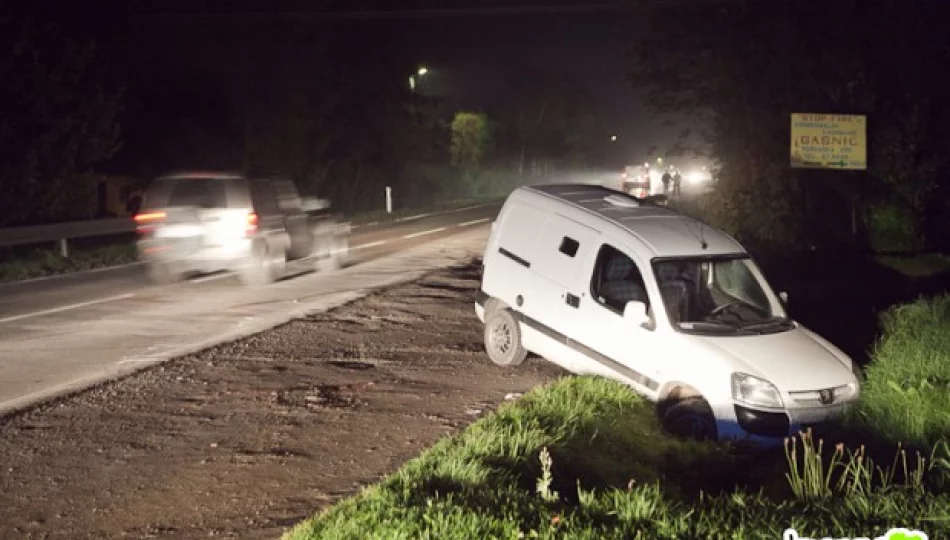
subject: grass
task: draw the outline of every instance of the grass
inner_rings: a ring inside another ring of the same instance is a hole
[[[950,533],[950,494],[927,491],[928,479],[942,470],[940,463],[896,482],[888,467],[880,467],[842,449],[827,469],[815,465],[829,460],[815,458],[825,453],[808,434],[802,436],[785,464],[788,477],[777,475],[762,479],[751,473],[748,458],[727,445],[694,443],[670,438],[661,432],[651,406],[622,385],[597,377],[568,377],[529,393],[519,403],[507,404],[459,434],[443,440],[380,483],[302,523],[285,535],[286,540],[371,538],[780,538],[788,526],[808,536],[882,534],[892,526],[918,527],[934,535]],[[774,497],[767,495],[764,483],[784,483],[788,496]]]
[[[62,257],[58,247],[54,247],[51,241],[47,247],[15,248],[3,251],[0,266],[0,283],[6,283],[122,265],[136,262],[138,259],[134,240],[123,240],[84,246],[79,243],[70,243],[69,257]],[[388,215],[384,210],[356,213],[345,217],[355,224],[363,224],[375,222],[386,222],[420,213],[452,210],[468,206],[498,201],[498,198],[472,198],[450,201],[425,208],[402,208]]]
[[[866,380],[863,386],[861,408],[856,412],[852,421],[856,425],[875,431],[887,439],[901,441],[914,447],[927,448],[950,438],[950,295],[942,295],[892,307],[881,315],[882,336],[875,345],[872,354],[873,361],[866,371]]]
[[[670,438],[661,431],[651,405],[624,386],[598,377],[566,377],[540,388],[440,442],[379,483],[301,523],[285,535],[286,540],[365,538],[781,538],[787,527],[806,537],[882,536],[894,526],[922,530],[932,539],[950,537],[950,314],[950,296],[942,296],[892,308],[881,317],[883,336],[875,346],[861,403],[839,425],[786,440],[785,448],[753,453],[734,445],[689,442]]]
[[[910,278],[926,278],[945,273],[950,271],[950,259],[947,255],[936,253],[926,253],[914,255],[879,255],[874,258],[879,263],[893,269]]]
[[[16,282],[30,279],[77,272],[137,262],[137,252],[134,242],[125,241],[101,245],[82,247],[72,246],[68,257],[62,257],[58,248],[37,248],[15,251],[0,264],[0,283]]]

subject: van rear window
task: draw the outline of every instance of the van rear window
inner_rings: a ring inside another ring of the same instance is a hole
[[[579,246],[579,242],[569,237],[565,236],[562,240],[560,246],[559,251],[564,254],[568,256],[573,258],[576,254],[578,250]]]

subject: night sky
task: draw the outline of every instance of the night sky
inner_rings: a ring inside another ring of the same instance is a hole
[[[487,99],[505,99],[505,74],[512,71],[530,72],[532,68],[572,75],[587,83],[591,98],[589,109],[603,121],[605,142],[611,133],[616,133],[632,154],[645,151],[646,147],[658,143],[650,139],[661,133],[662,122],[653,119],[641,100],[626,84],[627,67],[623,52],[635,39],[637,24],[633,14],[626,10],[615,9],[595,12],[539,13],[528,15],[485,15],[446,19],[438,22],[416,21],[406,24],[412,45],[432,69],[446,72],[447,94],[460,96],[467,104],[477,104]],[[670,127],[668,135],[677,133]]]
[[[637,38],[638,24],[634,12],[622,5],[561,0],[534,2],[527,0],[502,4],[503,9],[476,11],[487,2],[458,0],[453,3],[397,2],[329,2],[288,0],[267,2],[225,0],[183,1],[136,1],[101,0],[58,4],[58,14],[66,14],[100,42],[100,53],[125,69],[141,85],[162,66],[194,63],[183,40],[175,44],[180,32],[202,32],[204,28],[245,28],[287,23],[317,33],[331,25],[366,37],[366,50],[352,52],[352,62],[359,62],[360,55],[373,54],[373,32],[384,32],[430,70],[426,88],[444,96],[451,106],[488,110],[505,97],[505,86],[511,74],[538,69],[573,76],[585,82],[590,96],[589,111],[599,118],[605,145],[614,144],[634,163],[642,161],[649,146],[668,147],[683,127],[668,126],[661,118],[655,118],[626,83],[627,63],[623,53]],[[202,84],[197,81],[155,80],[148,82],[149,93],[161,93],[161,85]],[[240,59],[220,57],[214,63],[240,65]],[[326,8],[345,15],[327,16]],[[609,142],[612,134],[619,135],[616,143]],[[222,50],[227,51],[228,43],[222,42]]]

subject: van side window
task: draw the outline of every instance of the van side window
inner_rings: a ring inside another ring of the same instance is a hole
[[[569,237],[565,236],[562,240],[559,250],[562,253],[568,256],[573,258],[576,254],[578,250],[579,246],[579,242]]]
[[[591,286],[592,297],[599,303],[621,315],[628,301],[642,301],[649,307],[649,301],[646,291],[645,283],[638,267],[632,259],[614,247],[604,244],[601,248],[596,261]]]

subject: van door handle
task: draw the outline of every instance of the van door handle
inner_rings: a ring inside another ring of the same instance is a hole
[[[570,293],[566,293],[566,303],[570,306],[575,308],[579,307],[580,298]]]

